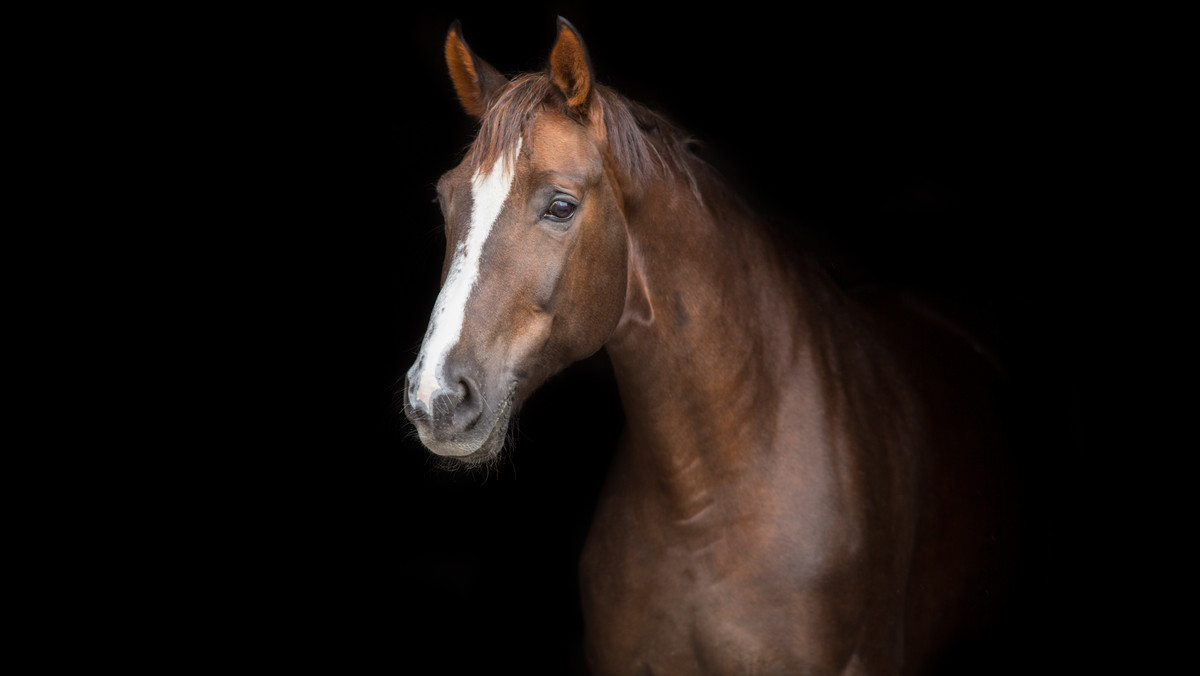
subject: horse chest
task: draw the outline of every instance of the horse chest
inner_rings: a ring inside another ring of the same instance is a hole
[[[897,632],[895,600],[879,593],[878,583],[892,589],[903,586],[893,575],[867,571],[879,558],[878,543],[863,535],[871,530],[860,512],[840,506],[830,482],[804,484],[789,468],[778,468],[725,484],[689,516],[667,511],[618,459],[608,487],[597,508],[580,567],[588,650],[595,673],[837,673],[864,658],[858,654],[865,643],[892,644]]]
[[[753,587],[751,565],[718,573],[715,560],[729,558],[728,544],[718,540],[705,545],[657,542],[653,547],[640,547],[630,540],[623,548],[589,548],[583,563],[583,582],[589,649],[596,673],[741,673],[750,665],[767,663],[773,629],[762,624],[767,607],[754,608],[749,599],[761,595]]]
[[[589,653],[595,673],[792,673],[807,660],[799,656],[812,653],[795,634],[815,605],[806,603],[804,555],[772,541],[766,524],[754,521],[724,522],[712,513],[714,525],[680,524],[636,514],[627,503],[614,507],[599,510],[580,566]]]

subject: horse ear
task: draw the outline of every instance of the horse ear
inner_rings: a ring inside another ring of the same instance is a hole
[[[449,30],[445,45],[445,55],[451,78],[460,101],[467,113],[478,118],[483,115],[492,96],[509,81],[500,72],[477,56],[463,40],[460,22],[455,20]]]
[[[552,80],[566,97],[568,106],[577,113],[583,114],[586,110],[593,87],[592,67],[586,48],[577,30],[565,19],[560,16],[558,20],[558,29],[556,41],[550,55],[550,68]]]

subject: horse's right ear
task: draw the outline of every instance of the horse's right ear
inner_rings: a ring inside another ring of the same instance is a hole
[[[445,45],[445,54],[451,77],[459,99],[467,113],[475,117],[480,117],[485,111],[492,96],[502,88],[508,81],[501,73],[484,61],[476,56],[461,37],[461,24],[455,19],[449,30]]]

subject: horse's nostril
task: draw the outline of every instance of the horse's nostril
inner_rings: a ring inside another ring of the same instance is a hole
[[[438,432],[445,433],[462,432],[475,423],[482,413],[481,399],[478,386],[472,379],[464,375],[451,373],[444,384],[435,391],[428,405],[427,415],[432,425]]]
[[[457,403],[453,412],[453,424],[456,429],[466,429],[478,419],[482,409],[478,387],[473,380],[465,376],[460,376],[455,383],[455,395],[457,399]]]

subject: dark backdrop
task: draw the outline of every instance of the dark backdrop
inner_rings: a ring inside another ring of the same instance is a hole
[[[680,12],[566,2],[486,10],[441,6],[379,12],[310,10],[228,17],[194,57],[198,88],[190,127],[214,167],[203,182],[216,212],[193,235],[218,249],[209,273],[248,277],[221,301],[222,328],[200,327],[228,352],[238,377],[220,385],[220,415],[239,424],[194,461],[210,484],[196,493],[189,527],[205,534],[185,605],[205,616],[200,654],[221,659],[228,645],[253,647],[256,659],[340,666],[371,661],[404,671],[413,664],[440,664],[446,674],[514,667],[523,673],[570,673],[578,667],[579,613],[575,564],[622,415],[603,353],[567,371],[527,402],[505,460],[485,474],[439,471],[399,413],[395,391],[419,346],[437,291],[444,242],[432,185],[470,142],[473,126],[454,98],[441,53],[446,30],[456,17],[475,51],[505,73],[541,67],[549,52],[558,13],[571,20],[586,40],[599,80],[669,115],[702,141],[702,155],[725,172],[778,227],[803,232],[840,251],[838,275],[925,290],[946,301],[997,342],[1024,400],[1038,518],[1033,605],[1011,648],[1019,657],[1042,651],[1052,665],[1074,664],[1108,624],[1109,601],[1094,596],[1099,530],[1092,469],[1106,408],[1088,364],[1098,350],[1087,337],[1106,289],[1090,231],[1108,205],[1089,180],[1112,146],[1096,139],[1090,104],[1107,61],[1080,57],[1079,17],[978,10],[934,14],[800,9],[782,13],[719,4]]]

